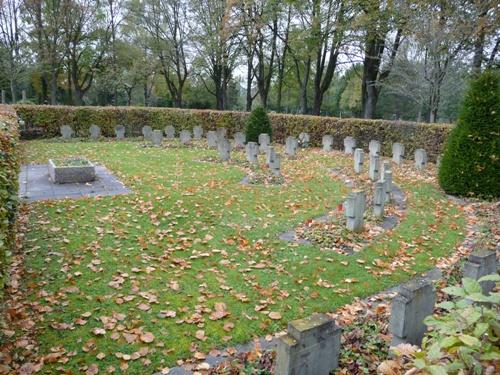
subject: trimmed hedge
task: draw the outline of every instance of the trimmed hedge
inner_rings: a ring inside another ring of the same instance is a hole
[[[103,136],[114,137],[114,125],[122,124],[127,128],[125,136],[139,136],[143,125],[149,125],[156,129],[161,129],[170,124],[174,125],[178,131],[182,129],[191,129],[197,125],[203,126],[204,130],[214,130],[218,127],[227,127],[229,136],[238,131],[244,131],[249,112],[201,110],[191,110],[168,108],[123,107],[81,107],[57,106],[16,105],[17,114],[26,122],[20,133],[25,138],[47,138],[59,136],[59,127],[66,124],[73,127],[77,136],[87,137],[90,124],[100,125]],[[308,132],[311,137],[311,145],[320,147],[323,134],[331,134],[334,138],[334,148],[343,149],[343,139],[347,136],[353,136],[358,142],[358,146],[367,149],[370,140],[374,139],[382,142],[382,154],[391,155],[393,142],[399,142],[405,144],[407,157],[412,159],[414,150],[418,148],[425,148],[432,162],[441,152],[449,133],[453,127],[449,124],[426,124],[407,122],[381,120],[347,119],[300,115],[268,113],[272,125],[274,141],[283,143],[288,135],[297,136],[302,132]]]
[[[0,105],[0,298],[2,293],[4,282],[4,272],[7,258],[7,254],[13,247],[15,239],[15,221],[17,214],[18,200],[18,196],[19,152],[18,145],[19,137],[17,116],[12,107]]]

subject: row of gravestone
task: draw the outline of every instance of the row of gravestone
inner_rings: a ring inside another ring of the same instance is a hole
[[[341,349],[341,327],[337,326],[332,318],[325,314],[315,314],[306,318],[292,321],[288,323],[287,333],[278,339],[275,375],[327,375],[333,372],[338,366],[338,361]],[[432,283],[428,278],[419,278],[400,286],[392,302],[389,329],[392,336],[391,346],[396,346],[403,343],[420,346],[427,330],[424,319],[433,313],[436,297],[436,293]],[[497,274],[498,261],[495,252],[480,251],[470,255],[464,266],[463,276],[477,280],[484,276]],[[482,281],[481,285],[484,295],[489,293],[495,288],[495,283],[490,281]],[[363,340],[362,336],[359,340]]]
[[[150,140],[153,144],[158,146],[162,144],[164,133],[167,139],[174,139],[176,134],[176,130],[174,126],[167,126],[164,131],[160,130],[154,130],[147,125],[142,128],[142,133],[145,139]],[[290,157],[295,156],[296,152],[299,147],[307,147],[310,141],[310,137],[308,133],[301,132],[298,138],[292,137],[287,137],[285,143],[285,153]],[[202,126],[194,126],[193,131],[185,129],[180,131],[179,136],[180,141],[183,145],[189,143],[191,139],[198,140],[202,140],[204,133]],[[206,135],[207,141],[209,147],[217,147],[219,142],[226,138],[227,133],[227,129],[219,127],[216,131],[208,131]],[[344,152],[347,154],[354,154],[362,161],[362,154],[363,150],[359,148],[355,149],[356,141],[353,137],[346,137],[344,140]],[[394,143],[392,147],[392,158],[395,163],[400,164],[404,158],[405,148],[403,144],[399,143]],[[415,165],[417,169],[423,168],[427,162],[427,155],[425,149],[417,149],[415,152]],[[381,143],[373,139],[369,144],[369,152],[370,156],[375,156],[380,154],[381,148]],[[245,134],[237,131],[234,135],[235,148],[243,148],[246,142]],[[332,151],[333,139],[333,135],[324,135],[322,141],[323,151]],[[89,138],[96,139],[100,137],[101,131],[100,127],[92,124],[89,128]],[[70,139],[74,134],[73,129],[67,125],[61,126],[61,134],[64,139]],[[270,143],[270,139],[268,135],[259,135],[259,148],[266,148]],[[119,125],[115,127],[115,134],[117,139],[121,139],[125,138],[125,126]]]

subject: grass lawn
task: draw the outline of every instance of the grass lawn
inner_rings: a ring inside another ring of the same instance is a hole
[[[199,148],[143,148],[139,142],[86,142],[24,141],[26,163],[46,163],[48,158],[82,156],[104,165],[118,176],[135,193],[123,196],[32,203],[26,245],[26,267],[33,274],[26,282],[32,289],[31,296],[49,309],[37,333],[43,353],[66,350],[63,362],[44,367],[44,371],[53,372],[58,368],[76,371],[95,363],[103,371],[110,366],[133,373],[150,373],[161,368],[175,366],[177,359],[200,358],[212,348],[222,348],[283,329],[288,321],[317,312],[331,311],[358,296],[367,296],[411,277],[412,273],[431,268],[435,258],[449,254],[464,236],[464,214],[430,182],[409,172],[410,168],[394,168],[395,180],[407,194],[407,214],[392,232],[383,233],[361,252],[351,257],[321,250],[313,245],[300,245],[280,241],[277,235],[308,219],[335,209],[349,190],[329,172],[330,168],[351,165],[351,159],[338,153],[326,154],[317,150],[302,152],[296,160],[282,160],[282,170],[288,182],[284,185],[269,186],[240,184],[246,172],[236,165],[199,161],[216,155],[216,151]]]

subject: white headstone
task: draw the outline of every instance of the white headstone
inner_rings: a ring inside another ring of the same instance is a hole
[[[298,140],[295,138],[290,136],[286,138],[285,145],[285,152],[289,158],[290,156],[291,158],[295,156],[298,148]]]
[[[165,127],[165,134],[167,139],[174,139],[175,137],[175,127],[171,125],[169,125]]]
[[[258,144],[255,142],[248,142],[246,145],[246,157],[248,162],[252,164],[256,164],[258,160],[259,148]]]
[[[227,134],[227,129],[223,127],[219,128],[217,128],[217,136],[218,140],[221,140],[226,138]]]
[[[274,147],[271,146],[267,148],[266,153],[266,163],[269,167],[273,161],[275,156],[276,156],[276,151],[275,153]]]
[[[281,175],[280,168],[281,157],[279,154],[275,153],[273,156],[272,160],[270,160],[269,167],[271,172],[274,176],[278,177]]]
[[[347,154],[353,154],[355,146],[356,146],[356,141],[353,137],[349,137],[344,138],[344,153]]]
[[[185,145],[189,143],[191,140],[191,131],[186,129],[185,129],[181,131],[179,136],[181,144]]]
[[[310,140],[310,136],[308,133],[302,132],[301,134],[300,132],[298,139],[300,147],[305,148],[309,146]]]
[[[234,134],[234,138],[235,148],[241,149],[245,147],[246,136],[245,135],[243,132],[237,132]]]
[[[270,145],[270,136],[267,134],[265,133],[261,133],[258,138],[259,144],[259,148],[261,153],[265,153]]]
[[[370,155],[380,155],[381,150],[381,146],[379,141],[375,140],[371,140],[369,143],[369,151]]]
[[[390,170],[384,169],[381,178],[381,182],[385,183],[384,184],[385,200],[385,202],[390,202],[393,188],[392,179],[392,171]]]
[[[116,125],[114,129],[116,138],[119,139],[124,139],[125,137],[125,131],[126,129],[124,125]]]
[[[151,127],[147,125],[142,127],[142,132],[144,139],[149,140],[151,140],[153,131]]]
[[[333,141],[333,136],[331,135],[324,135],[322,139],[323,152],[324,151],[328,152],[332,151]]]
[[[375,181],[379,179],[380,173],[380,157],[377,155],[370,155],[369,176],[369,178],[373,181]]]
[[[193,139],[196,140],[201,140],[203,136],[203,128],[200,126],[197,126],[193,127]]]
[[[91,139],[95,139],[94,140],[99,138],[101,134],[101,130],[100,127],[94,124],[92,124],[89,129],[89,135]]]
[[[373,213],[375,217],[382,218],[384,215],[384,206],[386,197],[385,196],[385,186],[384,182],[380,181],[379,181],[375,183],[375,188],[373,202]]]
[[[208,147],[217,147],[218,138],[217,133],[216,131],[211,130],[207,132],[207,141]]]
[[[352,191],[348,196],[344,204],[345,208],[346,224],[348,230],[356,232],[359,232],[363,230],[364,223],[365,201],[365,195],[364,191]]]
[[[427,154],[425,150],[423,149],[418,149],[416,150],[415,151],[415,167],[418,169],[423,169],[427,163],[428,159],[427,158]]]
[[[220,140],[219,140],[217,145],[219,154],[221,160],[226,161],[230,160],[230,157],[231,145],[228,139],[222,139]]]
[[[69,139],[73,136],[74,132],[72,128],[71,127],[67,125],[62,125],[60,129],[61,133],[63,139]]]
[[[163,131],[161,130],[153,130],[152,137],[151,135],[151,140],[154,146],[160,147],[162,145],[163,137]]]
[[[354,150],[354,169],[357,174],[362,173],[363,169],[364,159],[364,153],[363,149],[359,148],[356,148],[355,152]]]
[[[394,143],[392,146],[392,161],[399,165],[402,163],[405,151],[405,147],[403,144],[399,143]]]

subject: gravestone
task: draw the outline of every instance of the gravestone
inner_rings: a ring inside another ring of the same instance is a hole
[[[286,138],[285,145],[285,152],[288,157],[293,158],[296,154],[296,152],[298,148],[298,140],[295,138],[290,136]]]
[[[399,165],[402,163],[405,151],[405,147],[403,144],[399,143],[393,143],[392,148],[392,161]]]
[[[335,325],[334,320],[325,314],[313,314],[312,316],[302,319],[292,321],[288,323],[287,334],[278,338],[276,353],[277,351],[275,375],[328,375],[334,371],[338,366],[338,362],[341,342],[341,328]]]
[[[392,301],[391,315],[390,320],[390,331],[393,336],[391,346],[396,346],[402,343],[408,343],[414,345],[420,346],[424,335],[427,330],[427,328],[423,322],[425,318],[433,313],[435,301],[435,291],[431,281],[426,278],[418,278],[400,286],[397,294]]]
[[[258,161],[259,147],[257,143],[255,142],[248,142],[246,145],[246,157],[248,162],[252,164],[256,164]]]
[[[94,124],[92,124],[89,129],[89,135],[91,139],[95,139],[94,140],[99,138],[101,134],[101,130],[100,127]]]
[[[354,169],[357,174],[362,173],[363,169],[364,159],[364,153],[363,149],[359,148],[356,148],[354,152]]]
[[[191,140],[191,131],[186,129],[185,129],[181,131],[179,136],[181,144],[185,145],[189,143]]]
[[[227,134],[227,129],[223,127],[221,127],[216,129],[217,135],[217,139],[218,141],[226,138]]]
[[[303,132],[299,134],[298,141],[301,148],[306,148],[309,146],[310,140],[310,135],[307,133]]]
[[[125,137],[125,131],[126,129],[124,125],[118,125],[114,128],[116,139],[124,139]]]
[[[271,172],[274,176],[278,177],[282,174],[280,173],[281,155],[279,154],[275,153],[270,161],[269,166]]]
[[[365,200],[365,191],[352,191],[348,196],[344,204],[345,208],[346,224],[347,229],[354,232],[362,232],[364,224]]]
[[[427,154],[425,150],[423,149],[418,149],[416,150],[415,151],[415,156],[414,154],[415,160],[415,168],[421,170],[419,169],[423,169],[427,163],[428,159],[427,158]]]
[[[162,145],[163,139],[163,131],[161,130],[154,130],[151,138],[153,145],[159,147]]]
[[[153,131],[151,127],[147,125],[145,126],[143,126],[142,131],[143,136],[145,140],[151,140]]]
[[[391,201],[392,192],[393,188],[392,181],[392,171],[390,170],[384,170],[384,171],[381,177],[381,183],[382,181],[384,185],[385,197],[385,202],[388,203]]]
[[[220,158],[223,161],[229,161],[230,159],[231,144],[230,144],[229,140],[225,139],[222,139],[218,141],[217,145]]]
[[[463,277],[471,278],[477,281],[482,277],[488,275],[493,275],[497,273],[498,265],[498,261],[495,252],[482,249],[476,251],[469,255],[467,262],[464,263]],[[483,293],[487,295],[495,288],[495,281],[482,281],[481,285]]]
[[[63,125],[60,129],[61,135],[63,139],[71,139],[74,133],[73,129],[69,126],[67,125]]]
[[[369,143],[369,154],[372,155],[380,155],[381,150],[381,146],[379,141],[375,140],[371,140]]]
[[[322,139],[323,151],[329,152],[332,151],[333,140],[333,136],[331,135],[324,135]]]
[[[6,104],[6,94],[5,90],[2,90],[1,93],[1,100],[2,104]]]
[[[373,212],[374,216],[378,218],[382,218],[384,215],[384,206],[386,197],[385,196],[385,185],[383,181],[379,181],[375,183],[375,185],[373,203]]]
[[[274,147],[270,146],[269,146],[266,151],[266,164],[269,166],[274,158],[276,154]]]
[[[246,137],[244,133],[242,132],[237,132],[234,134],[234,138],[235,148],[240,149],[244,148],[245,146]]]
[[[344,153],[347,154],[353,154],[355,146],[356,146],[356,141],[353,137],[347,136],[349,137],[344,138]]]
[[[165,127],[165,132],[166,138],[170,140],[175,138],[175,127],[171,125],[169,125]]]
[[[369,178],[373,181],[375,181],[379,179],[380,173],[380,157],[377,155],[370,155],[369,172]]]
[[[200,126],[197,126],[193,127],[193,139],[196,140],[201,140],[203,136],[203,128]]]
[[[217,133],[216,131],[211,130],[207,132],[207,141],[208,147],[217,147],[218,140]]]
[[[258,136],[259,145],[259,149],[261,153],[263,153],[267,152],[267,149],[270,145],[270,137],[268,134],[264,133],[263,133]]]

